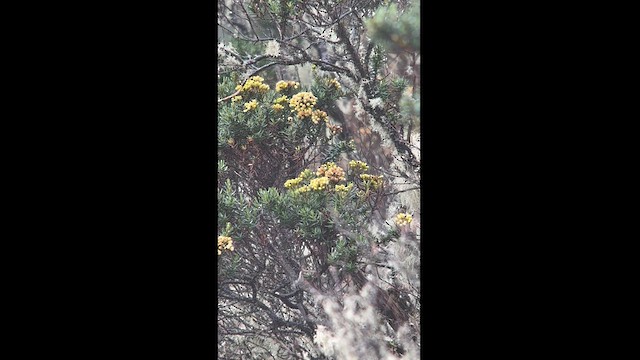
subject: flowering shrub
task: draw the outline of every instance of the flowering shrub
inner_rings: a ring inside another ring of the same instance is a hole
[[[231,250],[230,256],[221,256],[219,271],[219,298],[222,304],[231,301],[235,307],[219,307],[219,322],[225,330],[240,326],[235,321],[234,308],[248,310],[255,308],[281,309],[276,312],[281,325],[265,333],[265,327],[258,324],[273,322],[268,312],[254,312],[253,336],[259,337],[272,336],[304,348],[310,353],[320,351],[314,341],[317,324],[306,319],[310,311],[322,317],[322,308],[316,307],[312,291],[300,291],[300,286],[312,286],[319,291],[327,291],[348,277],[364,286],[361,262],[368,263],[376,257],[372,250],[382,239],[362,229],[362,225],[370,222],[377,197],[382,195],[383,183],[375,190],[355,171],[332,160],[319,165],[315,171],[307,168],[299,172],[297,177],[287,179],[278,186],[259,190],[255,196],[248,196],[228,179],[219,190],[218,222],[233,224],[233,229],[219,239],[219,251]],[[371,311],[380,311],[382,318],[398,326],[406,322],[406,318],[375,302],[371,304]],[[233,248],[227,248],[231,238],[241,238],[242,242],[232,243]],[[272,294],[293,294],[292,300],[275,295]],[[388,236],[393,237],[393,228],[386,229]],[[381,296],[388,296],[386,290],[377,290]],[[361,168],[369,168],[365,162],[359,162]],[[264,264],[276,264],[280,271]],[[248,282],[240,279],[255,279]],[[301,312],[300,305],[307,309]],[[241,329],[248,329],[245,324]]]
[[[414,38],[401,42],[402,54],[396,54],[394,61],[411,63],[400,75],[389,62],[387,40],[371,41],[362,22],[378,13],[399,14],[414,2],[405,0],[391,11],[380,11],[379,6],[390,2],[372,1],[345,8],[328,1],[307,0],[288,2],[227,0],[219,8],[218,78],[217,141],[218,162],[217,207],[218,227],[218,356],[227,359],[411,359],[419,357],[419,222],[414,184],[419,184],[419,158],[412,131],[419,109],[415,100],[420,81],[410,72],[418,68],[419,54],[410,52]],[[378,15],[370,26],[377,40],[386,34],[388,28]],[[380,143],[365,142],[358,134],[380,135]],[[387,164],[379,161],[382,149],[392,149],[384,154]],[[412,24],[403,17],[399,23]]]
[[[306,90],[289,96],[269,90],[263,93],[243,92],[246,100],[242,109],[232,100],[219,107],[218,151],[223,160],[219,165],[218,208],[218,224],[230,224],[218,239],[219,271],[218,275],[219,323],[225,344],[235,342],[233,334],[241,330],[247,341],[269,343],[265,338],[273,338],[304,349],[304,353],[322,353],[314,339],[318,325],[308,318],[311,312],[317,317],[324,316],[322,308],[316,307],[313,292],[301,290],[295,283],[300,281],[324,292],[351,278],[361,286],[365,284],[362,265],[376,261],[376,247],[391,244],[398,235],[390,226],[380,236],[363,229],[363,224],[368,224],[384,202],[385,179],[364,161],[345,158],[355,153],[353,142],[334,138],[326,130],[331,121],[309,121],[309,110],[313,116],[320,99]],[[371,303],[371,307],[395,327],[407,323],[407,317],[381,303]],[[250,311],[253,315],[249,324],[237,322],[236,311]],[[293,122],[288,119],[286,107],[293,111]],[[379,296],[387,296],[387,290],[379,290]],[[264,309],[280,309],[271,314]],[[335,151],[322,152],[323,147]],[[262,103],[273,104],[266,108]]]
[[[316,106],[318,99],[313,93],[302,88],[296,81],[278,81],[274,91],[261,76],[250,77],[244,84],[234,84],[233,78],[226,78],[220,85],[221,91],[227,92],[235,90],[239,94],[218,105],[218,152],[220,157],[226,160],[229,170],[225,176],[254,193],[259,189],[282,184],[287,179],[304,168],[303,157],[315,151],[312,156],[319,158],[328,156],[319,149],[325,149],[337,155],[348,148],[348,144],[333,137],[337,132],[338,125],[333,124],[327,113]]]

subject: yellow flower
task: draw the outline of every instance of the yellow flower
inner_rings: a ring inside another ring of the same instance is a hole
[[[312,171],[308,169],[306,169],[300,173],[299,178],[302,178],[303,180],[310,179],[314,175]]]
[[[312,190],[319,191],[324,190],[326,189],[328,184],[329,184],[329,178],[325,177],[320,177],[311,180],[309,186]]]
[[[331,79],[327,82],[330,87],[334,87],[337,90],[339,90],[341,87],[340,83],[335,79]]]
[[[243,112],[247,112],[256,108],[257,108],[258,104],[256,100],[255,99],[249,102],[244,104],[245,110],[244,108]]]
[[[231,237],[225,236],[218,236],[218,255],[222,255],[222,250],[225,250],[234,251],[233,241]]]
[[[349,185],[335,185],[335,191],[339,193],[345,193],[352,189],[354,184],[352,183],[347,184]]]
[[[285,107],[279,104],[274,104],[273,106],[272,104],[272,109],[277,112],[279,112],[283,110],[284,108]]]
[[[288,85],[286,81],[279,81],[276,83],[275,90],[276,92],[280,92],[284,90],[288,87]]]
[[[238,101],[242,100],[242,96],[236,96],[232,98],[232,102],[234,103]]]
[[[296,89],[299,87],[299,83],[294,81],[278,81],[276,84],[276,92],[280,92],[289,89]]]
[[[263,84],[264,78],[257,76],[253,76],[246,81],[244,85],[240,85],[236,86],[236,90],[240,90],[240,93],[251,93],[249,92],[258,93],[264,93],[269,90],[269,85]]]
[[[407,225],[411,223],[412,221],[412,217],[410,214],[406,213],[400,213],[396,215],[395,220],[396,224],[400,226]]]
[[[320,110],[316,110],[312,112],[312,122],[313,120],[314,124],[318,124],[321,121],[328,122],[328,116],[326,112]]]
[[[357,171],[368,171],[369,169],[368,165],[365,162],[353,160],[349,162],[349,167],[354,170]]]
[[[286,95],[284,95],[274,100],[275,105],[276,104],[280,104],[287,103],[288,101],[288,99]]]
[[[291,179],[287,180],[284,185],[284,187],[288,189],[291,188],[297,187],[303,180],[301,177],[297,177],[299,178]]]
[[[312,113],[311,109],[307,109],[309,108],[305,109],[298,110],[297,115],[300,118],[302,118],[310,116]]]
[[[378,189],[383,183],[383,177],[382,175],[378,176],[376,176],[368,174],[361,174],[360,177],[365,183],[370,183],[374,189]]]
[[[292,109],[291,112],[297,112],[298,117],[303,118],[312,115],[312,110],[316,103],[317,99],[312,93],[308,92],[300,92],[300,93],[293,95],[289,103],[290,108]]]
[[[305,185],[301,187],[294,191],[297,193],[304,193],[309,191],[312,189],[307,185]]]

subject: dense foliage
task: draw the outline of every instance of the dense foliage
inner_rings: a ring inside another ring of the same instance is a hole
[[[418,7],[406,2],[327,0],[223,0],[219,2],[218,87],[218,344],[220,359],[390,359],[419,357],[419,203],[419,138],[415,131],[419,122],[418,87],[419,46],[412,40],[398,43],[396,32],[416,31]]]

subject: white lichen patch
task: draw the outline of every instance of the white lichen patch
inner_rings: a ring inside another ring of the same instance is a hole
[[[265,50],[265,54],[268,55],[276,57],[280,55],[280,46],[278,42],[274,40],[267,42]]]
[[[383,106],[383,102],[381,98],[379,97],[375,97],[377,98],[370,99],[369,103],[372,108],[382,108]]]

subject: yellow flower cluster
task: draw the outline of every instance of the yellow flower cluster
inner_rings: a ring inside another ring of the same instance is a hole
[[[328,122],[328,116],[326,112],[319,110],[314,110],[312,113],[312,122],[313,120],[314,124],[318,124],[321,121]]]
[[[300,185],[302,182],[311,178],[315,175],[314,174],[311,170],[307,169],[305,169],[305,170],[301,172],[297,178],[287,180],[284,184],[285,188],[289,189],[294,188]],[[300,192],[304,192],[306,191],[302,191]]]
[[[286,95],[284,95],[274,100],[275,105],[276,104],[284,104],[288,102],[288,99]]]
[[[349,185],[335,185],[335,191],[341,193],[345,193],[352,189],[354,184],[352,183],[347,184]]]
[[[349,163],[349,167],[354,170],[357,171],[368,171],[369,169],[368,165],[364,162],[360,161],[352,160]]]
[[[293,190],[297,193],[304,193],[310,191],[317,191],[328,190],[330,184],[335,184],[345,179],[345,174],[344,170],[332,162],[328,162],[320,167],[317,173],[314,174],[311,170],[307,169],[301,172],[297,178],[287,180],[284,184],[284,187],[288,189]],[[354,187],[352,182],[347,186],[335,187],[336,191],[347,191]],[[308,185],[303,184],[309,179]]]
[[[299,83],[294,81],[278,81],[276,84],[276,92],[280,92],[289,89],[298,89],[299,85]]]
[[[296,187],[303,181],[303,178],[299,177],[298,178],[292,179],[287,180],[284,185],[284,187],[288,189]]]
[[[234,103],[238,101],[241,101],[242,100],[242,96],[236,96],[232,98],[232,103]]]
[[[328,84],[330,87],[334,87],[337,90],[339,90],[341,87],[340,83],[335,79],[330,79],[329,81],[328,79]]]
[[[222,255],[222,250],[225,250],[234,251],[233,241],[231,237],[225,236],[218,236],[218,255]]]
[[[272,104],[272,109],[277,112],[279,112],[283,110],[284,108],[284,106],[280,104],[274,104],[273,106]]]
[[[301,118],[312,115],[312,109],[315,105],[318,99],[310,92],[300,92],[292,97],[288,105],[292,108],[291,112],[297,112],[299,118]]]
[[[396,215],[395,220],[396,224],[400,226],[410,224],[412,221],[412,217],[410,214],[404,213],[400,213]]]
[[[370,182],[374,189],[378,189],[383,183],[383,177],[382,175],[378,176],[376,176],[368,174],[361,174],[360,177],[364,182]]]
[[[301,178],[304,180],[312,178],[314,174],[311,170],[307,169],[306,169],[300,173],[299,178]]]
[[[325,190],[326,189],[328,184],[329,184],[329,178],[325,176],[326,177],[319,177],[311,180],[309,186],[312,190],[319,191]]]
[[[247,112],[256,108],[257,108],[258,103],[255,99],[251,101],[244,104],[245,110],[244,108],[243,112]]]
[[[311,188],[307,185],[305,185],[301,187],[294,192],[298,193],[303,193],[311,191]]]
[[[268,85],[263,83],[264,78],[257,76],[253,76],[246,81],[244,85],[238,85],[235,89],[241,93],[248,93],[252,92],[259,93],[263,93],[267,92],[270,88]]]

